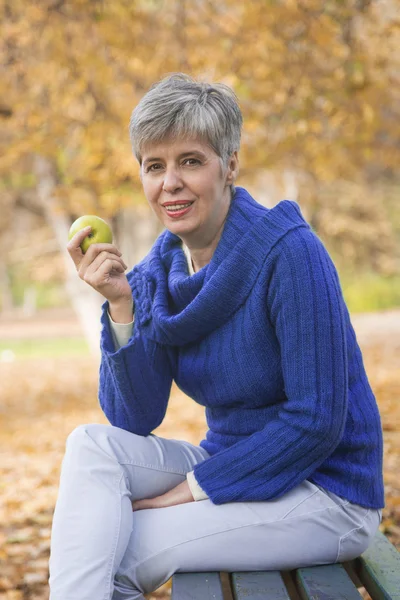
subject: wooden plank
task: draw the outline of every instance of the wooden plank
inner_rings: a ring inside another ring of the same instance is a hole
[[[291,600],[282,577],[278,571],[270,571],[268,572],[237,572],[232,574],[232,587],[234,600]]]
[[[355,561],[355,568],[358,576],[369,593],[373,600],[400,600],[400,554],[397,550],[379,530],[373,540],[369,548]]]
[[[362,600],[361,596],[348,575],[345,569],[339,564],[325,565],[305,568],[301,568],[296,571],[296,581],[300,595],[303,600],[343,600]]]
[[[223,600],[223,595],[221,582],[219,573],[215,572],[201,572],[197,573],[177,573],[173,575],[172,582],[172,600]]]

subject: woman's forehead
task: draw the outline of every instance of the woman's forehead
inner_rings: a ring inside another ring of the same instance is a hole
[[[153,158],[160,158],[169,155],[180,155],[180,154],[198,151],[207,154],[214,153],[214,151],[206,140],[198,137],[192,138],[173,138],[169,137],[161,141],[153,142],[147,142],[142,149],[142,157],[143,161]]]

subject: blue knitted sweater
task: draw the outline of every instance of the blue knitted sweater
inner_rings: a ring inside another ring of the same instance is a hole
[[[103,303],[99,392],[100,405],[111,424],[145,437],[163,422],[173,381],[191,398],[205,407],[209,430],[201,444],[211,456],[193,468],[196,480],[215,504],[240,501],[263,501],[278,498],[307,479],[354,503],[373,508],[384,507],[382,428],[377,404],[366,375],[361,354],[343,297],[336,269],[323,244],[304,219],[296,202],[284,200],[271,209],[264,208],[242,188],[236,188],[220,240],[209,264],[190,277],[180,239],[166,229],[157,239],[148,255],[128,274],[135,305],[135,322],[131,338],[125,346],[115,351],[107,314],[108,302]]]

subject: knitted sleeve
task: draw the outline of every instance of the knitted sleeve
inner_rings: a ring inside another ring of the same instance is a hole
[[[108,302],[104,302],[101,319],[102,327],[100,344],[101,348],[101,356],[98,397],[101,408],[111,424],[136,434],[147,436],[162,423],[166,412],[173,378],[172,370],[173,358],[166,348],[140,335],[136,322],[134,327],[135,333],[124,346],[117,349],[115,347],[108,315]]]
[[[235,501],[269,500],[279,497],[309,477],[335,449],[342,437],[347,414],[348,380],[345,316],[346,309],[335,267],[320,239],[310,229],[298,228],[287,233],[277,244],[267,259],[273,263],[272,273],[265,290],[267,314],[276,334],[280,349],[286,397],[276,417],[247,438],[194,466],[194,476],[215,505]]]

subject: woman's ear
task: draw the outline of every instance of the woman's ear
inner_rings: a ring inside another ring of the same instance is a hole
[[[234,151],[231,156],[229,160],[226,180],[226,184],[231,185],[234,183],[238,175],[239,171],[239,163],[238,152]]]

